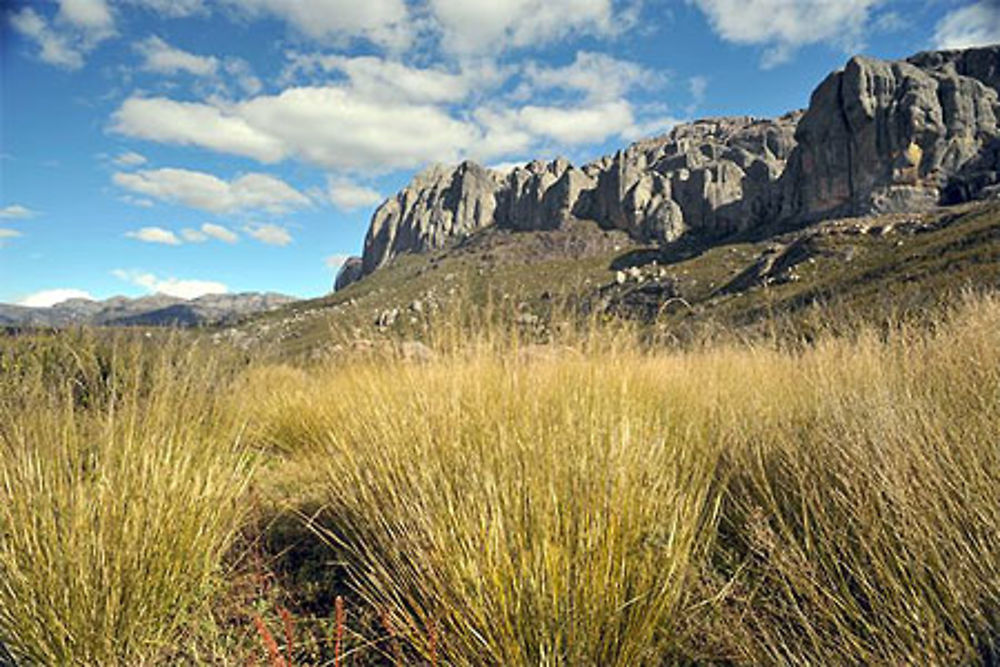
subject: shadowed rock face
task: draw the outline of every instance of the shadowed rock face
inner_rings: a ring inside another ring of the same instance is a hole
[[[549,163],[536,161],[503,174],[466,161],[456,168],[435,166],[419,174],[406,188],[376,209],[365,243],[363,258],[337,278],[338,289],[374,271],[397,254],[435,249],[490,225],[516,230],[552,230],[573,219],[589,219],[608,229],[619,229],[644,242],[668,243],[689,232],[712,239],[774,223],[798,225],[826,218],[886,212],[914,211],[1000,193],[1000,101],[1000,46],[960,51],[927,52],[893,63],[856,56],[814,90],[808,110],[768,120],[745,117],[707,119],[680,125],[665,136],[643,141],[577,169],[562,158]]]

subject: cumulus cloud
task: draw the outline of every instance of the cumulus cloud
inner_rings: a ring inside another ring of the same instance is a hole
[[[213,238],[231,244],[237,242],[240,236],[226,227],[221,225],[210,223],[203,223],[199,229],[187,228],[182,229],[180,233],[184,240],[193,243],[201,243]]]
[[[178,18],[207,13],[208,9],[204,0],[119,0],[122,2],[149,10],[170,18]]]
[[[22,236],[21,232],[12,229],[6,228],[0,228],[0,248],[2,248],[7,240],[18,237]]]
[[[494,53],[499,50],[535,46],[560,40],[572,35],[613,36],[634,25],[637,15],[638,3],[615,3],[610,0],[506,0],[502,2],[471,2],[467,0],[430,0],[429,7],[439,27],[442,48],[446,51],[458,54]]]
[[[581,51],[576,54],[574,62],[564,67],[551,67],[532,62],[525,66],[525,77],[527,85],[535,89],[558,89],[581,92],[590,100],[599,102],[617,100],[634,88],[639,87],[653,88],[662,83],[662,76],[633,62],[612,57],[605,54]]]
[[[104,40],[115,34],[113,15],[105,0],[60,0],[58,11],[53,19],[46,18],[31,7],[25,7],[11,16],[11,24],[14,29],[37,46],[38,56],[43,62],[67,69],[78,69],[84,65],[86,55]]]
[[[116,269],[111,272],[116,278],[143,288],[153,294],[162,294],[183,299],[193,299],[208,294],[223,294],[229,291],[227,286],[222,282],[199,280],[183,280],[172,277],[161,278],[152,273],[133,270]]]
[[[865,27],[871,11],[886,0],[728,0],[687,0],[700,8],[706,15],[714,31],[725,40],[741,44],[768,45],[762,59],[762,67],[772,67],[787,61],[800,46],[817,43],[831,43],[849,51],[857,50],[861,44]]]
[[[195,76],[214,76],[219,68],[219,60],[213,56],[201,56],[173,47],[157,36],[151,36],[133,45],[135,49],[143,57],[142,70],[166,74],[175,74],[179,72],[186,72]]]
[[[287,229],[278,225],[270,224],[258,224],[246,225],[242,230],[252,237],[261,242],[268,245],[285,246],[291,243],[293,239]]]
[[[363,207],[372,206],[381,202],[384,198],[377,190],[355,183],[343,178],[330,176],[328,180],[327,193],[330,201],[339,208],[348,211]]]
[[[206,223],[201,226],[200,231],[207,236],[231,244],[237,242],[239,238],[238,234],[224,226],[211,223]]]
[[[263,173],[246,173],[228,182],[209,173],[175,168],[163,168],[130,172],[116,172],[112,178],[115,184],[134,192],[161,200],[215,213],[230,213],[246,210],[263,210],[276,215],[309,204],[307,197],[280,179]]]
[[[17,305],[29,307],[44,308],[50,307],[70,299],[76,299],[97,300],[88,292],[83,290],[70,288],[55,288],[34,293],[20,300]]]
[[[982,0],[953,11],[944,16],[936,26],[934,40],[938,49],[960,49],[991,44],[1000,43],[1000,4],[993,0]]]
[[[271,16],[284,21],[299,33],[316,40],[335,43],[354,38],[363,38],[388,49],[399,50],[409,46],[413,38],[413,21],[404,0],[311,0],[307,2],[300,0],[222,0],[236,10],[251,16]]]
[[[622,132],[636,123],[628,100],[588,100],[585,104],[506,106],[492,105],[454,110],[445,105],[373,98],[350,86],[307,86],[289,88],[276,95],[261,95],[236,104],[214,100],[202,103],[177,102],[166,98],[130,98],[114,114],[112,128],[122,134],[168,143],[199,146],[211,150],[254,158],[266,164],[293,157],[328,169],[378,171],[418,167],[429,162],[454,162],[466,157],[487,160],[525,154],[540,143],[553,140],[570,145],[598,141]],[[135,185],[139,178],[116,177]]]
[[[125,236],[137,240],[148,243],[153,243],[169,245],[181,245],[181,241],[173,231],[154,226],[144,227],[137,230],[126,232]]]
[[[289,151],[280,139],[253,127],[235,111],[205,103],[179,102],[160,97],[152,98],[133,97],[126,100],[112,116],[111,129],[129,136],[166,143],[197,146],[221,152],[249,157],[265,163],[273,163],[288,157]]]
[[[18,204],[13,204],[0,208],[0,218],[5,219],[25,219],[35,217],[37,212],[22,205]]]
[[[462,63],[460,67],[450,70],[440,67],[417,68],[398,61],[374,56],[359,56],[353,57],[330,54],[307,54],[291,52],[287,54],[288,62],[282,74],[282,81],[289,82],[303,78],[315,78],[316,74],[334,75],[345,78],[355,96],[375,101],[398,103],[445,103],[463,101],[474,91],[481,92],[502,83],[510,72],[489,60]]]
[[[124,167],[134,167],[143,165],[147,162],[147,158],[139,153],[132,151],[127,151],[113,158],[113,162],[117,165]]]
[[[561,143],[570,145],[600,141],[620,133],[635,123],[630,105],[624,99],[600,104],[575,108],[530,105],[516,109],[508,109],[500,112],[492,121],[503,126],[522,127],[532,135],[551,139]]]
[[[162,98],[131,98],[114,114],[113,129],[126,135],[170,143],[199,146],[217,151],[250,157],[269,164],[293,156],[324,167],[349,169],[415,167],[430,159],[454,161],[464,148],[475,143],[479,137],[475,127],[450,115],[445,109],[425,104],[387,104],[366,98],[339,87],[291,87],[277,95],[258,96],[242,103],[222,107],[207,103],[184,103]]]

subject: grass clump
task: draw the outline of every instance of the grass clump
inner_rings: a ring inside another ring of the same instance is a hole
[[[969,301],[929,328],[855,328],[851,336],[820,336],[812,341],[719,343],[677,351],[645,348],[625,329],[604,340],[557,346],[482,344],[462,350],[450,346],[419,363],[360,360],[323,370],[270,373],[260,402],[273,406],[260,434],[286,456],[284,476],[297,471],[328,510],[314,518],[313,527],[339,550],[360,601],[383,614],[406,643],[410,658],[460,665],[591,665],[729,662],[744,664],[983,664],[996,659],[1000,615],[1000,300],[986,297]]]
[[[225,405],[228,371],[222,362],[175,340],[149,345],[124,337],[104,342],[83,334],[64,338],[8,342],[4,352],[5,370],[0,386],[0,638],[15,658],[28,664],[135,665],[191,654],[196,622],[219,583],[220,564],[244,513],[240,501],[250,473],[249,458],[239,444],[240,418]]]

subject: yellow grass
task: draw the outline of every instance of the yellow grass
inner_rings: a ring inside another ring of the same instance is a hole
[[[63,395],[8,367],[0,467],[0,570],[12,584],[0,583],[0,638],[18,654],[40,661],[116,664],[175,660],[195,632],[183,613],[208,603],[223,554],[240,520],[250,471],[234,440],[247,413],[245,439],[270,457],[256,477],[267,498],[279,497],[330,549],[324,568],[346,566],[353,595],[348,618],[385,618],[399,637],[404,662],[458,665],[651,665],[724,661],[746,664],[987,664],[1000,651],[1000,299],[971,298],[931,327],[838,327],[853,334],[799,341],[715,342],[675,351],[641,344],[638,331],[594,325],[582,333],[562,333],[549,345],[527,345],[503,321],[453,322],[432,332],[433,358],[408,362],[391,351],[349,355],[323,367],[257,366],[248,370],[190,371],[206,364],[126,363],[148,369],[97,401]],[[364,664],[393,653],[378,620],[361,628],[344,664]],[[205,376],[227,378],[212,392]],[[282,592],[293,606],[295,589]]]

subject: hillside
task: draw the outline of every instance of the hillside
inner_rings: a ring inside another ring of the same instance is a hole
[[[578,222],[561,230],[526,232],[486,229],[447,249],[401,256],[366,279],[322,299],[299,302],[213,335],[247,346],[277,347],[281,355],[318,357],[350,340],[387,338],[420,339],[436,313],[458,303],[502,304],[528,329],[544,338],[546,321],[554,306],[576,312],[604,312],[649,323],[655,318],[659,332],[676,336],[695,329],[748,331],[783,321],[801,334],[821,320],[829,327],[839,316],[878,319],[920,315],[928,307],[953,302],[963,290],[1000,288],[1000,203],[983,202],[944,208],[919,214],[898,214],[836,219],[761,238],[738,237],[716,244],[678,243],[666,247],[638,244],[621,232],[601,230],[591,223]]]
[[[98,326],[174,326],[187,327],[225,324],[234,322],[253,314],[269,311],[294,301],[292,297],[276,294],[243,293],[239,294],[211,294],[192,299],[184,299],[160,294],[132,299],[124,297],[115,297],[101,301],[85,299],[70,299],[45,308],[0,303],[0,327],[16,328],[29,327],[61,327],[85,325]]]

